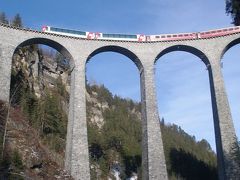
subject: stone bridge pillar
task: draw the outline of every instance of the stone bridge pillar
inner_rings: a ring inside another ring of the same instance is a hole
[[[240,171],[239,167],[236,162],[236,147],[233,147],[236,145],[237,141],[234,128],[229,105],[225,89],[220,63],[220,56],[213,56],[209,59],[212,65],[208,67],[209,72],[209,76],[211,93],[213,113],[215,133],[216,145],[217,150],[218,168],[219,180],[235,180],[239,179],[240,175]]]
[[[10,89],[11,75],[11,71],[12,59],[15,48],[14,46],[6,45],[2,46],[4,45],[0,44],[0,88],[0,100],[2,100],[6,102],[8,102],[10,97]]]
[[[70,172],[74,179],[79,180],[90,180],[89,156],[88,147],[87,131],[86,112],[86,101],[85,92],[86,94],[85,85],[85,62],[87,58],[83,58],[79,54],[79,56],[73,56],[76,63],[71,75],[71,91],[69,109],[69,114],[68,127],[66,147],[65,164],[65,168]],[[80,57],[76,59],[75,57]]]
[[[69,172],[71,172],[71,166],[72,148],[72,138],[73,128],[74,112],[74,92],[75,76],[75,72],[74,67],[71,73],[70,91],[69,108],[68,117],[67,134],[66,141],[65,158],[65,169]]]
[[[155,91],[154,70],[154,65],[150,63],[146,64],[143,71],[142,69],[140,73],[141,83],[141,87],[142,109],[142,116],[143,136],[142,155],[143,161],[142,159],[143,165],[143,180],[166,180],[168,179],[165,160],[161,132],[159,119],[157,107],[156,95]]]

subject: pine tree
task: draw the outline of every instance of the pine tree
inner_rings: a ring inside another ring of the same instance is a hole
[[[232,18],[233,22],[232,23],[237,26],[239,26],[240,24],[240,0],[226,0],[226,13],[229,15],[230,14]]]
[[[16,14],[16,15],[13,20],[11,25],[17,27],[23,27],[22,20],[20,14]]]
[[[8,24],[8,21],[4,12],[1,12],[0,15],[0,23],[7,24]]]

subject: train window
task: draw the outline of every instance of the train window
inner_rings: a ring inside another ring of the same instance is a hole
[[[161,38],[166,38],[166,36],[164,35],[162,35]]]
[[[232,29],[234,28],[229,28],[230,31],[234,30]]]
[[[210,34],[212,32],[206,32],[206,34]]]
[[[56,31],[63,32],[64,32],[64,30],[59,28],[55,28],[58,30]]]
[[[167,35],[168,38],[172,37],[170,36],[172,35]]]
[[[184,34],[185,37],[190,35],[188,35],[188,34]]]
[[[222,30],[217,30],[217,32],[222,32]]]
[[[151,40],[150,36],[146,36],[146,41],[151,41]]]
[[[177,37],[177,35],[173,35],[173,37]]]
[[[137,35],[130,35],[130,38],[137,39]]]
[[[107,37],[107,34],[104,34],[103,32],[102,37]]]
[[[51,27],[51,29],[49,30],[53,31],[57,31],[57,28]]]
[[[236,30],[237,30],[240,28],[238,27],[233,28]]]
[[[225,29],[223,31],[225,32],[229,30]]]
[[[129,38],[136,39],[137,37],[137,35],[131,35],[117,34],[102,34],[102,37],[111,38]]]
[[[211,31],[211,33],[216,33],[216,31]]]
[[[183,37],[183,35],[181,34],[179,35],[177,36],[179,37]]]
[[[85,37],[86,33],[86,32],[79,31],[77,32],[76,30],[76,33],[80,35],[84,35]]]
[[[62,29],[62,32],[65,32],[73,34],[82,35],[86,35],[86,32],[79,31],[73,30],[66,30]]]
[[[155,36],[155,38],[160,38],[160,36]]]
[[[62,30],[58,28],[54,28],[56,29],[56,31],[62,32]]]

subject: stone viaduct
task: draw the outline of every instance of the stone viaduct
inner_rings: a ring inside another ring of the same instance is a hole
[[[142,123],[142,148],[143,180],[168,180],[166,168],[164,153],[159,122],[159,117],[156,98],[154,75],[154,68],[155,62],[165,54],[174,51],[185,51],[193,54],[201,59],[208,69],[214,122],[216,144],[218,164],[218,172],[220,180],[240,179],[240,170],[235,160],[232,150],[232,146],[236,141],[236,137],[227,97],[220,65],[222,57],[227,50],[240,42],[240,33],[236,33],[231,35],[206,39],[187,40],[166,42],[135,42],[111,40],[90,40],[47,33],[26,29],[21,29],[12,27],[5,25],[0,25],[0,99],[8,102],[9,98],[12,57],[17,48],[32,44],[43,44],[54,48],[71,60],[71,66],[73,69],[71,76],[71,84],[70,103],[67,133],[67,140],[65,160],[65,167],[75,179],[86,180],[90,179],[89,160],[86,118],[85,73],[86,63],[95,55],[102,52],[110,51],[119,53],[125,55],[135,63],[139,70],[141,85]]]

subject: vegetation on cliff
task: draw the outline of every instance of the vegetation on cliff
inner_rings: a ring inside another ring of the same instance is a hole
[[[133,173],[137,173],[140,180],[141,178],[141,141],[142,137],[141,133],[140,104],[127,99],[124,99],[117,96],[113,96],[103,85],[93,85],[88,87],[89,96],[95,96],[99,103],[109,108],[101,108],[101,105],[97,107],[103,112],[104,124],[100,129],[99,126],[91,120],[93,114],[91,107],[95,105],[88,102],[88,128],[89,148],[91,160],[91,175],[92,179],[102,178],[103,179],[111,175],[111,171],[117,166],[119,167],[120,176],[124,179],[131,176]],[[195,137],[189,135],[177,125],[173,124],[165,124],[163,118],[160,123],[162,131],[163,141],[168,173],[170,179],[217,179],[216,156],[209,144],[206,140],[196,141]]]
[[[136,103],[131,100],[124,99],[117,96],[113,96],[103,85],[101,86],[93,85],[88,87],[88,91],[91,97],[95,95],[95,97],[100,104],[107,104],[107,108],[101,108],[102,105],[98,106],[103,115],[104,123],[101,128],[95,123],[91,122],[92,114],[95,113],[91,111],[91,106],[95,106],[90,102],[88,103],[87,112],[89,150],[91,159],[91,175],[93,179],[100,178],[105,179],[109,176],[111,176],[110,171],[114,169],[114,167],[121,172],[121,178],[125,179],[131,175],[134,172],[141,176],[141,124],[139,120],[140,104]],[[96,170],[100,169],[100,173]]]
[[[1,105],[1,128],[1,145],[4,144],[4,150],[2,147],[3,156],[2,163],[0,170],[4,178],[34,178],[53,178],[54,176],[68,178],[63,174],[65,149],[65,140],[67,128],[67,119],[69,95],[66,88],[68,87],[68,68],[59,67],[61,56],[56,52],[50,59],[48,51],[41,46],[36,45],[32,45],[18,49],[13,57],[11,80],[10,105]],[[27,156],[28,152],[32,153]],[[62,172],[58,171],[62,168]],[[8,111],[9,115],[7,116]]]

